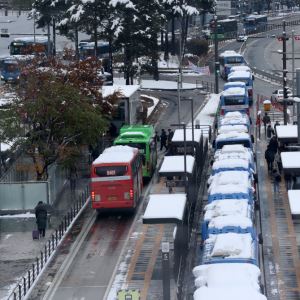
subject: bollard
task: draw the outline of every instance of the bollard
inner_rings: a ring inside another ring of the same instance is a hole
[[[57,248],[58,242],[58,231],[56,228],[55,233],[55,242]]]
[[[35,271],[34,264],[32,264],[32,273],[33,283],[35,279]]]
[[[39,259],[37,256],[36,260],[37,270],[37,276],[39,273]]]
[[[29,290],[31,285],[31,281],[30,270],[28,270],[28,290]]]
[[[48,255],[50,258],[51,250],[51,241],[49,238],[48,243]]]
[[[19,299],[21,300],[22,296],[21,287],[20,283],[19,285]]]
[[[54,243],[55,237],[54,239],[54,235],[53,233],[51,237],[52,239],[52,252],[55,248],[55,244]]]
[[[27,278],[23,277],[23,282],[24,296],[25,296],[27,291],[26,288],[26,279]]]
[[[43,253],[41,250],[41,263],[40,270],[42,270],[43,266]]]

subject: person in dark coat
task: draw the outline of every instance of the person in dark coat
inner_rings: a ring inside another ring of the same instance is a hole
[[[275,154],[272,150],[271,151],[268,147],[265,152],[265,158],[267,162],[268,170],[268,171],[272,171],[273,167],[273,163],[275,158]]]
[[[265,115],[264,115],[262,120],[264,125],[265,134],[266,134],[266,130],[267,126],[271,121],[270,117],[266,111]]]
[[[35,213],[37,226],[39,233],[40,237],[45,237],[46,226],[47,220],[47,208],[46,204],[43,203],[43,201],[39,201],[36,207],[35,208]]]
[[[273,169],[272,173],[273,181],[274,194],[278,193],[279,191],[279,184],[281,180],[281,176],[277,170],[278,169]]]
[[[160,150],[164,149],[163,148],[164,146],[167,151],[167,135],[165,130],[163,129],[161,130],[160,141]]]
[[[278,144],[277,137],[274,135],[273,135],[269,142],[268,148],[276,154],[278,150]]]
[[[168,132],[168,144],[170,144],[174,135],[174,133],[169,127]]]
[[[274,130],[271,125],[270,123],[267,127],[267,138],[270,139],[275,133],[274,134]]]

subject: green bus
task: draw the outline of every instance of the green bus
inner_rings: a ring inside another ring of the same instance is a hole
[[[138,148],[142,156],[143,164],[143,178],[150,178],[153,174],[155,170],[157,161],[157,142],[155,138],[155,131],[153,125],[125,125],[121,127],[119,136],[115,140],[113,145],[128,145],[132,147]]]

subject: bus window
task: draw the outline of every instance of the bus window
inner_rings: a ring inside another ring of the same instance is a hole
[[[95,167],[95,174],[99,176],[100,177],[119,176],[122,176],[126,174],[127,172],[127,166],[104,166],[100,167]]]

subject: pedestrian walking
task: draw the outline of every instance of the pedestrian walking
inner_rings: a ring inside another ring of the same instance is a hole
[[[270,140],[268,146],[268,148],[276,154],[278,151],[278,145],[279,147],[278,141],[276,135],[273,135]]]
[[[267,136],[266,134],[267,138],[268,139],[272,139],[270,138],[274,135],[274,131],[270,123],[269,125],[268,123],[267,128]]]
[[[279,191],[279,184],[281,180],[281,176],[277,170],[278,169],[273,169],[272,173],[273,181],[273,189],[275,196]]]
[[[272,150],[271,151],[268,147],[265,152],[265,158],[267,162],[268,170],[269,172],[272,171],[273,167],[273,163],[275,158],[275,154]]]
[[[256,129],[258,133],[259,139],[261,136],[261,131],[260,133],[261,129],[261,116],[260,111],[257,115],[256,119],[256,123],[257,129]]]
[[[169,127],[168,132],[167,143],[168,149],[170,146],[172,141],[173,135],[174,137],[174,133]]]
[[[271,120],[267,112],[266,111],[265,115],[264,115],[262,120],[264,125],[265,134],[266,136],[267,130],[267,125],[270,124]]]
[[[154,138],[156,143],[159,142],[160,138],[158,132],[159,131],[155,131],[155,135]]]
[[[160,141],[160,148],[161,152],[164,146],[166,151],[167,149],[167,138],[168,138],[165,130],[163,129],[161,130]]]
[[[70,176],[69,174],[70,186],[71,192],[74,193],[76,188],[76,184],[78,176],[76,167],[72,167],[71,169],[70,167]]]
[[[39,233],[39,237],[45,237],[46,228],[47,220],[47,208],[46,204],[43,203],[43,201],[39,201],[36,207],[35,208],[35,213],[37,226]]]

